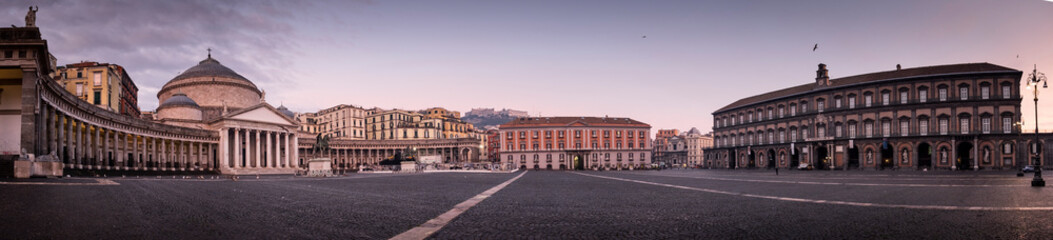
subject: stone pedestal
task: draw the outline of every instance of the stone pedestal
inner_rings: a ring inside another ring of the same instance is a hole
[[[331,168],[332,160],[329,158],[316,158],[308,160],[308,166],[307,177],[328,177],[333,176],[333,172]]]

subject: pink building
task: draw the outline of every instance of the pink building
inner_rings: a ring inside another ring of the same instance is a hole
[[[590,169],[633,169],[650,167],[650,125],[627,118],[589,117],[531,117],[527,118],[518,118],[499,126],[501,146],[500,158],[506,167],[517,167],[523,169],[581,170]]]

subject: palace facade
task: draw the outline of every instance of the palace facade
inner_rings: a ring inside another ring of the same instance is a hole
[[[651,140],[649,136],[650,125],[627,118],[589,117],[531,117],[527,118],[518,118],[499,126],[501,146],[499,153],[501,161],[508,167],[517,167],[521,169],[554,169],[563,170],[572,169],[576,170],[593,169],[630,169],[648,167],[651,162],[648,155],[651,151],[649,144]]]
[[[1021,101],[1020,85],[1021,71],[988,63],[967,63],[902,69],[831,79],[825,64],[819,64],[815,82],[741,99],[713,112],[714,147],[705,152],[704,165],[731,168],[756,168],[875,169],[899,168],[908,169],[991,169],[1016,168],[1027,164],[1030,135],[1022,135],[1019,128]]]

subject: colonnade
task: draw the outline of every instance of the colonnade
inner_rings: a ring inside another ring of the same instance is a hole
[[[393,156],[403,150],[408,146],[413,147],[409,144],[404,145],[397,145],[390,147],[369,147],[359,148],[338,146],[330,150],[318,152],[310,148],[300,148],[302,156],[307,158],[322,157],[326,157],[332,159],[332,169],[337,170],[355,169],[362,165],[377,165],[381,161]],[[441,155],[444,163],[466,162],[471,158],[465,154],[464,147],[417,147],[417,157]],[[300,161],[305,161],[309,159],[300,159]]]
[[[299,142],[295,134],[282,131],[233,127],[225,127],[220,130],[219,154],[226,157],[222,167],[226,168],[241,169],[249,168],[260,169],[293,169],[302,166],[296,161],[298,153],[294,150]]]
[[[137,171],[210,171],[214,169],[217,157],[214,153],[215,144],[206,137],[197,138],[177,135],[166,136],[159,132],[147,131],[108,121],[89,114],[79,115],[49,104],[41,104],[39,115],[43,123],[38,140],[45,153],[52,154],[63,162],[66,169]]]

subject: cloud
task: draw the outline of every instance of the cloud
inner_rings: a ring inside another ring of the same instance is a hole
[[[40,9],[37,13],[37,26],[41,29],[43,37],[48,40],[50,50],[62,64],[90,61],[107,62],[124,66],[141,90],[157,89],[173,77],[206,57],[206,48],[213,48],[212,56],[259,85],[281,85],[290,81],[295,75],[294,59],[299,46],[295,38],[297,34],[294,24],[296,16],[317,6],[287,1],[215,1],[199,0],[177,1],[105,1],[5,1],[0,4],[0,13],[17,18],[5,18],[0,21],[11,21],[21,25],[29,5],[39,5]],[[141,109],[148,110],[157,107],[156,90],[149,94],[144,90],[139,99]]]

